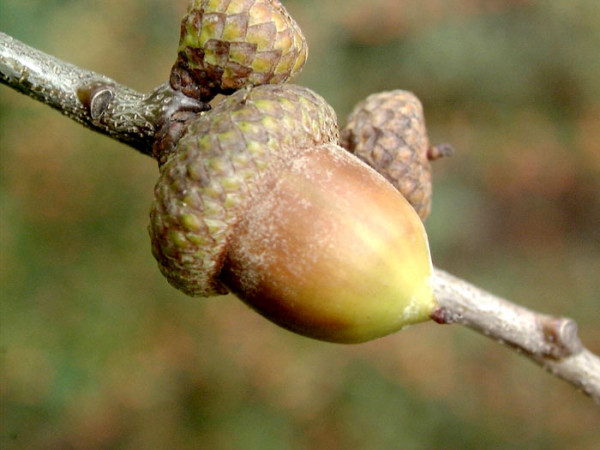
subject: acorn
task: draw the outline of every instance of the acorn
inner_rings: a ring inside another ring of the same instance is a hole
[[[196,115],[185,123],[186,131],[161,166],[151,213],[150,233],[153,252],[161,271],[175,287],[191,296],[209,296],[231,292],[268,319],[289,330],[315,339],[343,343],[363,342],[390,334],[406,326],[427,320],[437,306],[431,287],[432,266],[426,234],[419,216],[401,194],[377,172],[338,145],[338,131],[335,113],[321,97],[306,88],[287,84],[243,88],[218,102],[213,109]]]
[[[437,305],[431,287],[432,268],[426,234],[421,221],[405,198],[377,173],[337,145],[330,143],[305,151],[262,182],[251,200],[252,204],[241,218],[229,242],[220,278],[225,285],[250,306],[268,319],[293,332],[321,340],[342,343],[357,343],[372,340],[395,332],[406,326],[428,320]]]
[[[422,104],[413,93],[401,90],[395,90],[371,95],[357,105],[349,116],[346,125],[341,134],[341,145],[381,174],[401,192],[414,208],[423,220],[427,218],[431,209],[432,187],[430,161],[453,153],[452,148],[447,144],[431,147],[427,135]]]
[[[174,89],[182,91],[186,95],[208,103],[218,93],[229,94],[238,89],[248,86],[284,83],[301,70],[307,58],[308,48],[301,29],[278,0],[192,0],[187,12],[182,21],[177,59],[171,70],[170,83]]]

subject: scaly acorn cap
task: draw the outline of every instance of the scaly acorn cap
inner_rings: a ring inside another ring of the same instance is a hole
[[[151,211],[150,232],[153,252],[161,271],[172,285],[191,296],[209,296],[228,292],[218,279],[226,253],[227,244],[255,186],[266,172],[273,170],[294,152],[326,142],[338,142],[337,121],[333,110],[322,98],[303,86],[287,85],[267,85],[240,90],[218,103],[212,110],[198,114],[186,123],[186,132],[177,144],[174,151],[160,167],[160,176],[155,188],[155,197]]]
[[[210,100],[218,93],[229,93],[246,86],[284,83],[301,70],[306,60],[308,51],[305,39],[300,28],[278,0],[193,0],[181,23],[181,33],[177,59],[171,71],[170,82],[174,89],[205,102]]]
[[[431,207],[432,188],[430,166],[428,155],[430,145],[426,130],[422,105],[416,96],[409,91],[396,90],[371,95],[357,105],[348,118],[347,123],[341,134],[341,145],[381,174],[403,194],[424,221],[428,217]]]

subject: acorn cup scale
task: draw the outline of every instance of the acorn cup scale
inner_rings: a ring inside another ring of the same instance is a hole
[[[379,174],[338,145],[338,130],[334,112],[321,97],[306,88],[292,85],[265,85],[240,90],[216,104],[214,108],[186,122],[186,131],[171,153],[164,158],[152,208],[150,231],[153,251],[162,272],[173,285],[189,295],[208,296],[233,292],[243,301],[276,324],[302,335],[327,341],[345,343],[362,342],[389,334],[411,324],[427,320],[436,306],[431,289],[431,263],[426,235],[421,220],[403,196]]]

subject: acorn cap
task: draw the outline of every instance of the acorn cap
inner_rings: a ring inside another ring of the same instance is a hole
[[[400,191],[415,209],[423,220],[428,217],[431,207],[432,185],[428,153],[430,146],[426,130],[422,105],[416,96],[409,91],[396,90],[371,95],[357,105],[348,118],[347,123],[341,134],[341,145],[381,174]]]
[[[173,88],[202,101],[209,101],[218,93],[230,93],[245,86],[284,83],[301,70],[307,58],[308,48],[300,28],[278,0],[193,0],[182,21],[178,56],[171,72],[170,83]]]
[[[283,85],[267,85],[241,90],[222,100],[211,110],[197,115],[186,123],[186,131],[160,169],[160,176],[155,188],[155,197],[151,211],[150,233],[153,253],[159,264],[160,270],[175,287],[192,296],[207,296],[226,293],[227,290],[217,278],[225,258],[226,246],[243,211],[248,209],[252,191],[263,176],[291,157],[291,153],[326,142],[337,142],[338,134],[335,113],[325,100],[307,88],[287,84]]]

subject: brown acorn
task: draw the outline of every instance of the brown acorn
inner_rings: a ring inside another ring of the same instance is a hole
[[[426,130],[422,106],[418,98],[410,92],[398,90],[370,95],[366,100],[358,104],[350,115],[341,136],[341,145],[380,173],[400,191],[412,205],[423,220],[429,215],[431,207],[432,186],[429,160],[433,158],[434,153],[446,147],[439,147],[432,153]]]
[[[428,320],[436,305],[431,286],[431,263],[426,234],[421,221],[407,201],[380,175],[337,145],[331,143],[307,150],[266,178],[258,188],[229,241],[220,278],[224,284],[250,306],[273,322],[296,333],[322,340],[343,343],[358,343],[381,337],[397,331],[408,325]]]
[[[300,71],[306,61],[308,50],[305,39],[299,27],[278,0],[193,0],[183,18],[177,59],[171,71],[170,83],[173,88],[182,91],[185,95],[207,102],[219,93],[227,94],[246,86],[284,83]]]
[[[311,338],[343,343],[361,342],[383,336],[411,324],[427,320],[436,306],[431,287],[431,265],[426,234],[420,219],[402,195],[380,175],[338,145],[338,130],[334,112],[322,98],[308,89],[292,85],[266,85],[240,90],[222,100],[212,110],[199,114],[186,123],[186,131],[160,169],[161,175],[156,186],[150,226],[153,253],[169,282],[188,295],[207,296],[232,292],[254,309],[278,325]]]

